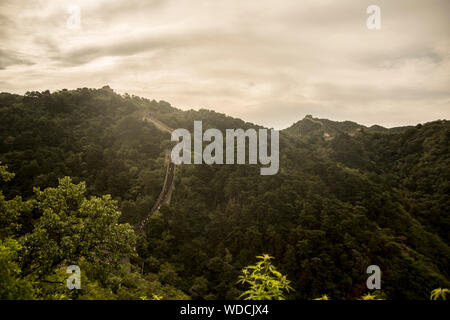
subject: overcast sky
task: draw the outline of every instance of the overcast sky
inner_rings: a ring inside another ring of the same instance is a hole
[[[119,93],[128,93],[158,100],[164,100],[181,109],[208,108],[263,125],[279,129],[287,127],[307,115],[335,120],[351,120],[367,125],[380,124],[388,127],[421,123],[438,119],[450,119],[450,0],[312,0],[308,1],[260,0],[139,0],[66,1],[0,0],[0,91],[23,93],[33,90],[110,86]],[[376,3],[381,9],[381,30],[368,30],[366,7]],[[81,29],[68,27],[68,5],[78,5],[81,11]]]

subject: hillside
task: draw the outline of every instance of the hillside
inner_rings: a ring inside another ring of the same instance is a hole
[[[295,135],[305,135],[322,134],[325,140],[332,140],[334,136],[343,133],[353,136],[359,132],[380,133],[401,133],[412,127],[411,126],[390,128],[386,128],[379,125],[374,125],[370,127],[367,127],[351,121],[346,121],[340,122],[323,119],[315,118],[311,115],[307,115],[302,119],[283,131]]]
[[[308,116],[280,133],[280,170],[276,176],[261,176],[257,165],[177,165],[170,204],[165,204],[151,216],[135,246],[137,254],[128,256],[131,272],[104,274],[92,271],[90,276],[109,298],[138,298],[142,292],[152,292],[165,298],[236,299],[244,289],[235,283],[242,269],[255,262],[255,256],[265,252],[273,256],[277,268],[290,279],[295,290],[287,298],[306,299],[326,294],[336,299],[353,299],[365,294],[366,268],[373,263],[382,269],[382,291],[391,299],[427,299],[432,288],[450,287],[449,276],[450,149],[450,124],[446,119],[411,127],[387,129],[380,126],[366,127],[350,121],[338,122]],[[192,130],[193,120],[203,120],[203,128],[256,128],[260,126],[208,110],[182,111],[165,102],[118,94],[108,87],[97,89],[62,90],[55,92],[30,92],[23,96],[6,93],[0,93],[0,161],[17,175],[1,188],[7,200],[19,195],[26,199],[33,196],[33,186],[44,188],[58,186],[58,179],[69,175],[74,183],[85,181],[89,197],[111,194],[121,212],[120,222],[135,225],[145,218],[160,194],[166,171],[165,151],[172,146],[169,133],[145,118],[150,116],[166,127]],[[17,219],[18,229],[1,233],[2,239],[19,239],[33,233],[42,214],[39,210],[25,210]],[[128,291],[124,294],[112,278],[121,280]],[[81,298],[96,297],[94,291]]]

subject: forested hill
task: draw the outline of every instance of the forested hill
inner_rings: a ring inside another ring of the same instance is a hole
[[[326,294],[335,299],[359,298],[366,291],[367,267],[374,264],[382,269],[382,292],[389,298],[427,299],[431,290],[438,287],[449,287],[450,150],[450,124],[446,119],[411,127],[388,129],[378,126],[367,127],[351,122],[337,122],[308,116],[280,133],[280,171],[274,176],[261,176],[257,165],[181,165],[176,168],[175,187],[170,202],[152,215],[143,235],[137,238],[136,255],[129,254],[132,274],[115,272],[100,274],[94,270],[89,275],[98,286],[80,298],[137,298],[150,292],[169,298],[218,299],[236,299],[244,289],[236,283],[242,268],[254,263],[257,255],[267,253],[275,257],[273,262],[292,282],[293,291],[286,297],[293,299],[308,299]],[[117,201],[121,214],[120,221],[135,225],[146,216],[160,193],[165,173],[165,150],[171,147],[170,135],[142,118],[149,115],[170,127],[192,130],[193,120],[203,120],[203,128],[257,128],[257,125],[208,110],[182,111],[165,102],[117,94],[107,86],[100,89],[63,90],[55,92],[30,92],[23,96],[6,93],[0,93],[0,160],[16,176],[1,187],[7,200],[21,194],[24,200],[33,196],[33,186],[42,188],[58,186],[58,179],[69,175],[74,183],[86,181],[86,194],[98,196],[109,194]],[[29,234],[34,234],[43,213],[36,209],[18,214],[14,231],[0,231],[3,242],[7,238],[20,239]],[[90,256],[80,254],[73,258],[89,262]],[[16,263],[26,269],[25,258]]]

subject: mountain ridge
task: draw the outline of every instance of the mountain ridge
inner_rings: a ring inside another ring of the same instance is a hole
[[[387,128],[376,124],[368,127],[349,120],[341,121],[336,121],[328,119],[319,118],[315,118],[311,115],[306,115],[303,119],[296,122],[288,128],[281,130],[293,134],[304,134],[311,130],[320,130],[324,133],[324,138],[328,139],[337,133],[346,133],[350,135],[354,135],[362,131],[374,133],[398,133],[414,127],[415,126],[406,126]]]

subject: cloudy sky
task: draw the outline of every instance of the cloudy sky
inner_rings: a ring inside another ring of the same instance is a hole
[[[170,102],[174,106],[184,109],[208,108],[260,124],[281,129],[308,115],[336,120],[352,120],[366,125],[379,124],[390,127],[450,118],[450,1],[446,0],[251,0],[100,0],[41,0],[0,0],[0,91],[23,93],[33,90],[110,86],[117,91]],[[368,30],[366,8],[373,3],[381,8],[381,30]],[[80,7],[80,28],[76,29],[68,9],[70,5]]]

